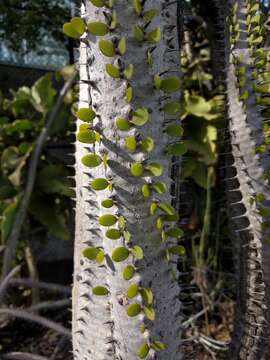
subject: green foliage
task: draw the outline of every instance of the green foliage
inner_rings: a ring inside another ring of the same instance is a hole
[[[47,74],[41,78],[31,87],[23,87],[14,92],[9,100],[1,98],[0,103],[0,197],[1,201],[0,212],[0,228],[2,243],[6,241],[13,222],[17,207],[24,192],[26,182],[29,163],[37,138],[55,101],[57,92],[53,83],[59,87],[58,81],[62,81],[64,71],[55,75]],[[74,195],[69,178],[70,171],[61,164],[57,158],[47,153],[46,146],[38,164],[38,172],[35,185],[23,230],[25,232],[40,227],[57,238],[68,239],[70,236],[67,224],[71,215],[68,206],[68,199]],[[58,122],[52,126],[49,142],[54,144],[65,137],[74,120],[69,109],[75,99],[73,89],[67,95],[57,117]]]

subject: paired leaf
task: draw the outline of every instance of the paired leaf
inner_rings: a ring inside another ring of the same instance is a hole
[[[112,253],[112,260],[116,262],[121,262],[126,260],[129,256],[129,250],[127,248],[123,247],[119,247],[115,249],[114,250]]]

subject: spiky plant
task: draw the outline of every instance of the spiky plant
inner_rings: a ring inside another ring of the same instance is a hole
[[[73,342],[75,359],[136,359],[140,358],[181,359],[180,341],[181,309],[176,265],[177,257],[184,255],[184,248],[178,243],[183,231],[177,226],[178,212],[172,205],[172,171],[179,168],[173,164],[172,159],[176,162],[184,149],[181,139],[181,127],[177,118],[180,109],[179,102],[180,97],[178,29],[179,9],[175,1],[118,1],[90,0],[82,5],[81,18],[73,18],[70,23],[64,25],[64,31],[70,36],[81,37],[80,56],[80,92],[76,152],[76,185],[77,189],[75,267],[73,297]]]
[[[80,98],[78,110],[76,153],[76,191],[77,195],[74,286],[73,293],[73,338],[74,358],[80,360],[124,359],[131,360],[140,358],[175,360],[183,358],[180,344],[181,334],[181,308],[176,257],[185,255],[184,249],[179,243],[184,232],[178,227],[178,191],[180,158],[186,149],[181,139],[182,129],[179,123],[180,102],[179,45],[181,38],[181,8],[183,1],[155,0],[83,0],[80,18],[74,18],[64,26],[65,33],[74,38],[80,38]],[[207,2],[214,17],[204,14],[210,31],[213,57],[213,71],[217,76],[217,83],[223,85],[227,100],[226,159],[228,209],[232,219],[231,223],[238,277],[238,297],[235,330],[229,359],[259,359],[263,357],[267,332],[266,293],[263,258],[265,228],[263,224],[266,212],[267,180],[265,176],[267,162],[264,150],[263,115],[270,116],[261,106],[267,106],[269,98],[258,96],[260,92],[269,90],[268,75],[263,72],[266,60],[266,51],[259,49],[263,40],[260,33],[262,28],[256,0],[239,0],[234,3],[212,0]],[[226,22],[227,8],[231,25]]]

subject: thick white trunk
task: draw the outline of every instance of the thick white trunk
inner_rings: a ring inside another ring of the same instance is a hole
[[[138,351],[142,344],[160,340],[167,348],[159,353],[151,349],[148,358],[154,359],[171,360],[181,359],[180,338],[180,315],[179,288],[177,282],[172,275],[172,271],[176,272],[175,256],[171,257],[174,262],[165,259],[163,251],[178,242],[176,238],[167,238],[166,242],[162,243],[160,233],[156,227],[157,216],[150,216],[149,208],[154,198],[170,204],[171,169],[170,158],[164,151],[171,138],[164,133],[164,129],[173,116],[164,114],[161,107],[173,97],[179,98],[179,94],[169,95],[166,100],[163,93],[153,88],[153,75],[166,71],[165,77],[177,77],[179,69],[179,56],[177,38],[177,4],[173,1],[159,0],[147,0],[144,6],[145,10],[156,8],[159,14],[147,28],[147,32],[159,26],[162,32],[162,40],[157,44],[153,54],[154,65],[150,67],[147,63],[146,50],[151,47],[147,42],[140,43],[133,37],[132,26],[142,21],[134,11],[131,0],[117,0],[115,7],[118,20],[118,24],[115,32],[104,37],[87,36],[90,45],[82,42],[80,50],[80,108],[92,106],[97,114],[94,123],[103,137],[102,142],[93,146],[77,142],[76,149],[76,185],[77,191],[74,288],[73,293],[73,338],[74,358],[80,360],[96,360],[115,359],[132,360],[138,359]],[[113,39],[125,37],[127,41],[127,52],[121,59],[126,65],[134,64],[134,76],[130,82],[133,88],[134,96],[132,102],[128,103],[126,97],[127,80],[113,79],[105,72],[105,64],[112,63],[118,67],[119,55],[112,58],[105,57],[100,51],[98,45],[100,38]],[[155,321],[149,321],[142,313],[136,317],[128,317],[126,312],[128,304],[136,302],[143,303],[140,295],[130,300],[126,297],[128,285],[136,283],[143,288],[151,288],[154,295]],[[83,250],[89,246],[103,248],[109,260],[114,248],[121,246],[140,246],[144,252],[144,259],[136,261],[132,256],[120,263],[106,261],[101,265],[82,256]],[[105,237],[106,228],[99,225],[99,217],[107,213],[121,215],[126,219],[127,229],[131,234],[131,242],[126,245],[124,239],[112,240]],[[148,108],[151,113],[149,122],[141,127],[135,127],[128,132],[118,130],[114,121],[118,118],[128,118],[130,111],[142,107]],[[133,153],[126,150],[124,143],[125,138],[138,133],[143,137],[151,137],[156,145],[153,151],[147,154],[140,151]],[[135,177],[130,174],[131,163],[143,161],[147,164],[154,162],[160,163],[164,169],[162,176],[154,178],[149,176]],[[106,8],[97,8],[89,1],[82,7],[82,16],[86,22],[95,21],[107,22],[103,12],[112,13]],[[162,181],[167,184],[168,190],[165,194],[160,195],[156,193],[147,200],[142,197],[141,187],[147,180]],[[90,170],[81,163],[81,158],[88,153],[94,151],[101,156],[107,153],[110,160],[107,169],[102,165]],[[93,191],[89,185],[92,178],[111,178],[114,185],[112,194],[109,190]],[[129,264],[133,264],[137,270],[134,278],[128,281],[123,280],[122,269]],[[92,294],[92,287],[103,286],[109,290],[109,296],[96,296]],[[111,195],[115,205],[109,209],[102,208],[101,201]],[[141,332],[141,326],[144,322],[146,330]],[[83,123],[78,119],[78,127]]]

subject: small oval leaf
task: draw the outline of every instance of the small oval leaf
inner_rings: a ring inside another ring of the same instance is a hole
[[[163,107],[163,111],[168,114],[171,115],[176,115],[181,109],[180,103],[178,102],[170,102],[164,105],[166,106]]]
[[[102,159],[97,155],[93,153],[92,153],[85,155],[81,160],[83,164],[84,165],[88,167],[93,168],[98,166],[102,163]]]
[[[130,305],[129,305],[127,309],[127,315],[130,317],[134,317],[140,314],[141,310],[141,308],[140,304],[135,303]]]
[[[154,321],[155,319],[155,312],[154,308],[150,307],[144,307],[144,312],[146,316],[150,321]]]
[[[137,126],[142,126],[146,124],[148,122],[149,118],[149,113],[147,109],[145,108],[138,108],[134,113],[132,117],[131,123],[135,124]]]
[[[118,118],[116,121],[116,125],[119,130],[123,131],[127,131],[129,130],[131,126],[130,122],[126,119],[122,118]]]
[[[175,92],[179,90],[181,85],[180,80],[177,78],[174,77],[165,79],[161,80],[160,89],[165,92],[170,93]]]
[[[77,140],[83,143],[85,143],[92,144],[96,142],[96,133],[92,130],[81,130],[76,136]]]
[[[112,253],[112,260],[116,262],[121,262],[126,260],[129,256],[129,250],[127,248],[123,247],[119,247],[115,249],[114,250]]]
[[[97,7],[101,7],[105,6],[105,0],[90,0],[93,5]]]
[[[158,177],[162,175],[163,171],[163,166],[161,164],[157,163],[152,163],[148,165],[147,164],[146,168],[152,175]]]
[[[98,178],[94,179],[91,183],[91,187],[95,190],[98,191],[106,189],[108,187],[109,183],[106,179],[102,178]]]
[[[81,108],[77,111],[76,115],[80,120],[84,121],[89,122],[93,121],[96,116],[96,114],[93,110],[92,108]]]
[[[169,125],[166,129],[167,136],[168,135],[172,137],[181,137],[183,134],[183,129],[180,125],[176,124],[173,124]]]
[[[109,292],[108,289],[102,286],[96,286],[98,287],[94,287],[92,290],[93,294],[99,296],[104,296],[108,295]]]
[[[122,37],[119,42],[118,45],[118,50],[120,54],[121,55],[123,56],[126,52],[127,47],[126,44],[126,38],[124,37]]]
[[[131,166],[130,171],[133,176],[137,177],[141,177],[143,175],[144,169],[143,165],[140,163],[133,163]]]
[[[140,359],[145,359],[147,356],[150,350],[150,349],[147,343],[145,343],[141,345],[138,352],[138,355]]]
[[[110,238],[108,239],[116,240],[120,238],[121,236],[121,232],[117,229],[109,229],[108,231],[107,229],[106,236],[106,237]]]
[[[104,36],[109,32],[109,28],[108,27],[105,23],[99,22],[91,22],[87,24],[88,31],[93,35],[98,36]]]
[[[134,257],[138,260],[142,260],[144,256],[144,254],[142,248],[139,246],[134,246],[132,250],[132,253]]]
[[[110,41],[104,40],[100,40],[99,43],[99,48],[103,55],[108,57],[112,57],[115,56],[115,49],[113,43]]]
[[[180,245],[175,245],[177,246],[173,246],[168,249],[170,253],[175,254],[173,255],[184,256],[186,253],[186,251],[184,247]]]
[[[125,145],[127,149],[131,152],[137,151],[136,150],[137,146],[137,142],[135,138],[136,137],[130,136],[126,138],[125,139]]]
[[[106,70],[109,75],[113,78],[120,78],[120,70],[118,68],[111,64],[106,64]]]
[[[113,200],[111,199],[106,199],[102,201],[101,204],[104,208],[111,208],[114,204]]]
[[[135,298],[133,297],[137,296],[139,289],[138,284],[131,284],[128,289],[127,292],[127,297],[130,299]]]
[[[100,225],[105,226],[107,227],[112,226],[117,222],[117,217],[115,215],[109,214],[104,214],[106,215],[102,215],[99,219],[99,221]]]
[[[95,260],[100,250],[100,249],[93,247],[89,247],[87,248],[83,251],[83,255],[88,259],[91,260]]]
[[[125,267],[123,271],[123,278],[126,280],[128,280],[132,279],[135,273],[135,268],[131,265],[129,265]]]

